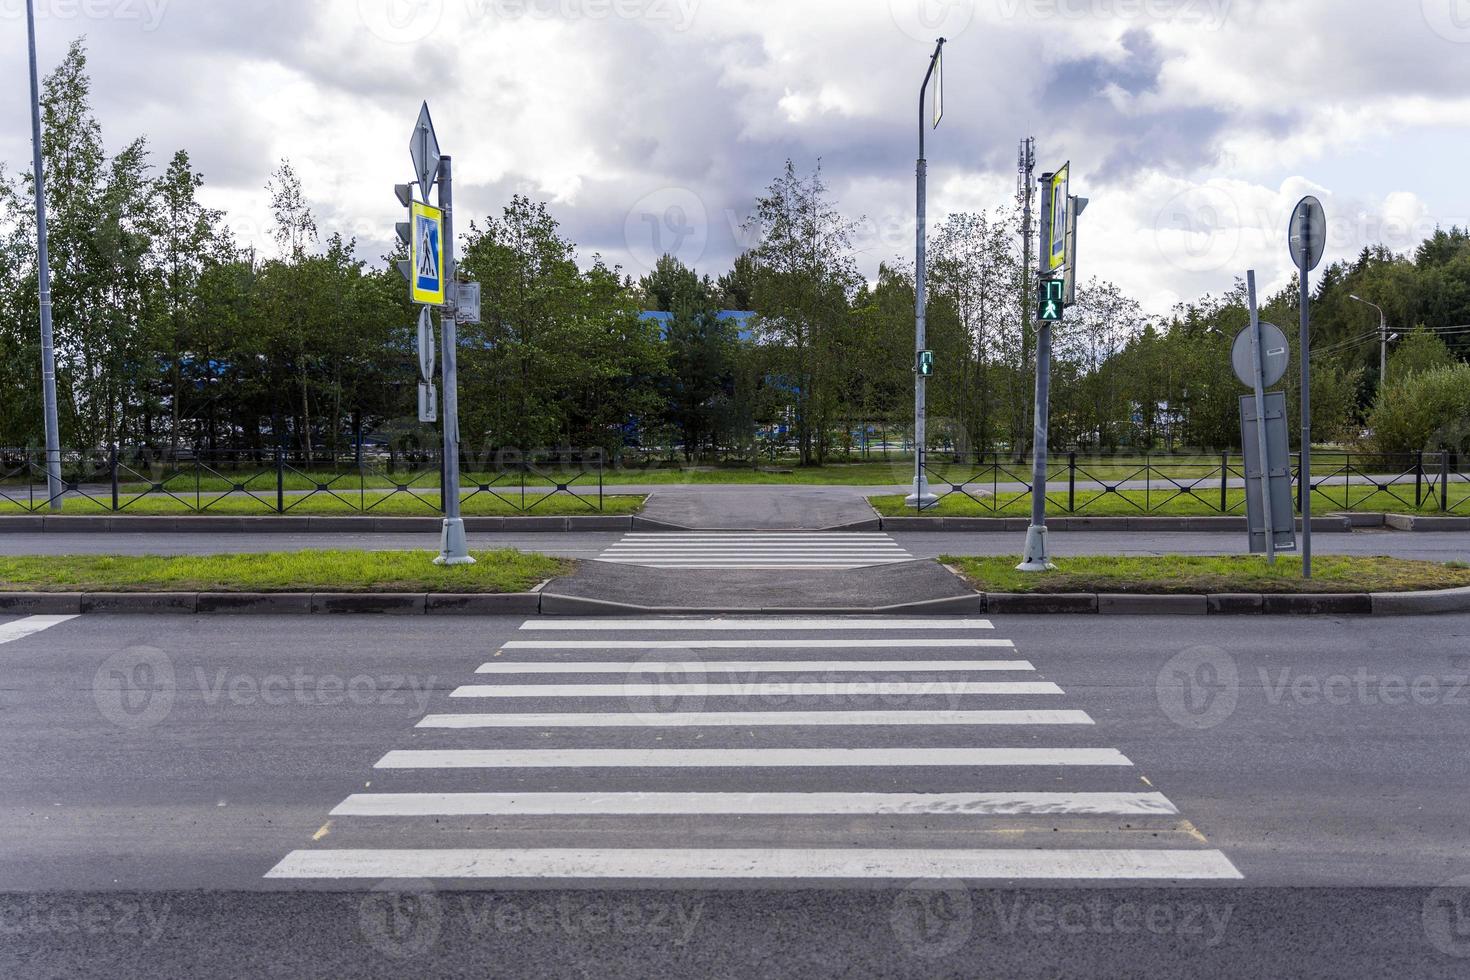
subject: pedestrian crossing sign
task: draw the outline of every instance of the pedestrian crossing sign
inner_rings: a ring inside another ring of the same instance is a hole
[[[413,302],[433,306],[441,306],[445,304],[443,212],[439,209],[415,201],[411,206],[412,236],[410,240],[411,296]]]

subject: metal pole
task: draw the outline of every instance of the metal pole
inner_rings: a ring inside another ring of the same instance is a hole
[[[1299,294],[1300,316],[1299,339],[1300,354],[1301,456],[1301,507],[1303,527],[1302,566],[1304,579],[1311,579],[1312,539],[1311,515],[1312,510],[1310,369],[1310,316],[1309,271],[1306,257],[1311,255],[1311,244],[1309,240],[1302,247],[1303,261],[1299,269]],[[1310,222],[1306,222],[1307,234],[1310,237]]]
[[[926,377],[919,372],[918,359],[926,344],[926,188],[927,166],[924,150],[925,106],[926,93],[945,39],[939,38],[919,92],[919,152],[916,168],[916,209],[915,346],[914,368],[915,380],[914,462],[915,472],[912,492],[905,501],[921,510],[933,504],[938,499],[929,489],[923,463],[927,427],[926,392]]]
[[[46,452],[46,467],[50,508],[59,512],[63,506],[63,485],[61,479],[51,286],[49,264],[47,222],[45,202],[37,54],[33,0],[26,0],[33,145],[33,164],[37,233],[38,287],[42,352],[43,405]]]
[[[470,556],[460,507],[459,484],[459,443],[457,393],[457,330],[456,326],[457,282],[452,204],[452,176],[451,157],[445,154],[440,161],[438,184],[438,206],[443,211],[444,267],[441,271],[445,285],[446,303],[440,313],[443,396],[443,471],[444,517],[440,553],[434,563],[445,565],[473,564],[475,560]]]
[[[1051,359],[1051,322],[1038,317],[1037,328],[1034,415],[1031,524],[1028,529],[1023,562],[1016,568],[1021,571],[1047,571],[1056,567],[1050,562],[1047,545],[1046,500],[1048,451],[1050,363]],[[1040,270],[1047,269],[1046,252],[1049,247],[1049,208],[1044,206],[1040,239]],[[1038,180],[1049,183],[1053,174],[1043,174]],[[1043,205],[1047,203],[1043,194]]]
[[[1380,389],[1387,384],[1387,353],[1388,331],[1386,323],[1386,317],[1380,307]]]
[[[1248,270],[1247,275],[1253,384],[1256,403],[1256,431],[1258,443],[1258,463],[1261,475],[1262,513],[1264,521],[1265,544],[1268,564],[1275,565],[1274,525],[1271,494],[1272,485],[1267,437],[1266,415],[1262,354],[1262,341],[1257,303],[1255,275],[1254,270]]]

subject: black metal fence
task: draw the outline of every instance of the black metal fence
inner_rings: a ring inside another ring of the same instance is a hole
[[[1191,513],[1234,515],[1245,513],[1245,462],[1241,454],[1196,455],[1088,456],[1070,452],[1051,456],[1047,468],[1047,505],[1050,512],[1083,516],[1103,510],[1148,515],[1184,509]],[[1467,462],[1452,452],[1397,454],[1313,451],[1311,481],[1314,512],[1321,513],[1324,504],[1332,510],[1432,511],[1470,516],[1470,475],[1461,469]],[[996,516],[1029,513],[1033,479],[1031,460],[989,453],[970,457],[926,453],[923,466],[931,491],[941,502],[958,494],[969,499],[978,512]],[[1302,507],[1305,489],[1298,455],[1292,478],[1298,512]]]
[[[46,454],[42,449],[0,449],[0,509],[48,510],[56,497],[81,505],[80,510],[114,513],[265,514],[326,513],[434,515],[445,511],[442,454],[429,450],[337,454],[321,451],[308,454],[293,450],[235,451],[202,453],[147,450],[61,451],[59,458],[61,488],[54,493],[48,483]],[[604,462],[598,454],[496,455],[461,454],[460,500],[463,511],[533,513],[550,509],[550,502],[596,513],[605,510]]]

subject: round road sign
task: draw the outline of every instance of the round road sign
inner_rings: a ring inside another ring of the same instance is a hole
[[[1263,388],[1268,388],[1280,381],[1287,369],[1289,362],[1289,345],[1285,334],[1280,328],[1263,320],[1260,324],[1262,341]],[[1250,327],[1246,326],[1238,333],[1232,346],[1232,363],[1236,376],[1246,386],[1254,388],[1254,371],[1251,361]]]
[[[1304,267],[1308,271],[1315,269],[1323,257],[1327,232],[1325,213],[1319,200],[1313,196],[1306,196],[1293,209],[1289,230],[1289,244],[1294,264],[1299,270]]]

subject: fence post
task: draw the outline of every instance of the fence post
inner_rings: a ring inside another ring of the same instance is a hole
[[[1423,451],[1419,450],[1416,454],[1415,467],[1415,486],[1416,510],[1422,506],[1422,491],[1424,471],[1423,460]]]
[[[1449,457],[1447,447],[1441,448],[1440,455],[1440,474],[1439,478],[1440,486],[1440,497],[1439,508],[1442,513],[1448,510]]]
[[[1229,452],[1221,452],[1220,506],[1220,510],[1222,514],[1228,513],[1228,500],[1227,496],[1228,482],[1228,464]]]
[[[113,444],[110,453],[109,468],[110,474],[111,508],[113,512],[117,512],[119,508],[118,456],[117,444]]]
[[[277,501],[276,505],[277,513],[281,515],[284,511],[284,461],[283,448],[279,445],[275,449],[276,477],[277,486],[276,491]]]
[[[1076,458],[1076,451],[1069,451],[1068,468],[1068,513],[1075,513]]]

